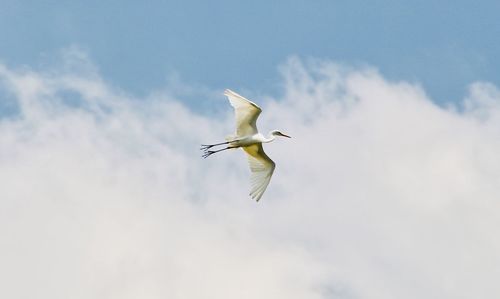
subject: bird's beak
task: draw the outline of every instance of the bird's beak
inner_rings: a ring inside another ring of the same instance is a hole
[[[291,138],[291,136],[286,135],[282,133],[281,132],[281,136],[289,138]]]

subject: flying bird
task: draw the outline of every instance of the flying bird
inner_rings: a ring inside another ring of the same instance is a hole
[[[242,148],[245,152],[247,156],[251,172],[251,190],[249,195],[257,201],[259,201],[267,187],[273,174],[275,168],[275,164],[266,154],[263,149],[262,143],[268,143],[274,140],[278,136],[292,138],[278,130],[271,130],[267,137],[258,132],[256,124],[257,119],[262,110],[258,105],[233,91],[226,89],[224,94],[228,99],[235,112],[236,124],[236,130],[235,134],[226,137],[226,142],[211,144],[202,144],[200,149],[204,151],[203,158],[206,158],[213,154],[226,150],[236,148]],[[210,150],[216,146],[227,146],[217,150]]]

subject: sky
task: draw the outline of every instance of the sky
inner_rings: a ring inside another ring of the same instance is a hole
[[[86,50],[108,81],[138,95],[144,95],[154,88],[161,88],[174,77],[187,84],[215,89],[248,89],[264,94],[280,95],[283,91],[277,69],[291,54],[306,58],[328,59],[354,66],[374,66],[390,79],[400,79],[423,85],[434,101],[443,103],[460,101],[466,93],[468,85],[477,80],[485,80],[499,84],[500,71],[500,40],[500,24],[497,13],[500,9],[499,1],[415,1],[410,3],[401,1],[302,1],[191,1],[94,1],[30,1],[2,0],[0,14],[0,60],[10,65],[42,67],[56,60],[61,48],[76,44]],[[190,101],[196,106],[199,99],[191,96]]]
[[[0,38],[0,51],[0,242],[0,298],[309,298],[346,299],[371,298],[499,298],[500,240],[498,235],[500,202],[500,90],[498,81],[494,15],[497,4],[454,2],[454,6],[425,2],[408,6],[385,0],[370,8],[355,2],[296,2],[265,7],[265,3],[246,4],[186,2],[181,6],[151,1],[145,4],[37,1],[1,1]],[[218,141],[234,130],[234,113],[221,91],[230,87],[258,103],[263,109],[257,125],[264,132],[277,128],[293,137],[266,144],[265,151],[278,164],[268,189],[258,204],[249,198],[249,168],[241,150],[227,151],[202,160],[198,145]]]

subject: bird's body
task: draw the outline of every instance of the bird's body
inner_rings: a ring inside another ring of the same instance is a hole
[[[229,141],[229,145],[235,147],[243,147],[252,145],[260,143],[267,143],[273,141],[276,137],[272,135],[266,138],[263,134],[259,133],[248,136],[242,137],[237,137],[236,136],[234,140],[226,140]]]
[[[256,124],[257,119],[261,112],[261,108],[251,101],[232,91],[227,89],[224,93],[228,98],[235,111],[236,123],[236,133],[226,138],[226,142],[216,144],[202,145],[202,150],[204,150],[204,158],[221,151],[233,148],[241,148],[246,152],[251,172],[251,197],[258,201],[261,198],[269,183],[275,168],[275,163],[267,156],[262,147],[262,143],[267,143],[273,141],[277,136],[290,137],[277,130],[271,131],[267,137],[258,132]],[[213,146],[226,145],[225,148],[218,150],[210,150]]]

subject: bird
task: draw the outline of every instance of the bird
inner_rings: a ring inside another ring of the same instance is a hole
[[[277,136],[291,138],[290,136],[283,133],[279,130],[273,130],[266,136],[258,132],[256,122],[262,110],[258,105],[235,92],[226,88],[224,94],[228,99],[235,112],[236,126],[236,131],[234,134],[227,136],[225,142],[210,144],[202,144],[200,149],[204,151],[202,157],[206,158],[216,153],[230,149],[238,148],[242,148],[246,154],[251,172],[250,180],[251,184],[250,196],[258,202],[268,186],[276,166],[274,161],[265,153],[262,144],[274,141]],[[227,146],[221,149],[211,150],[215,146]]]

